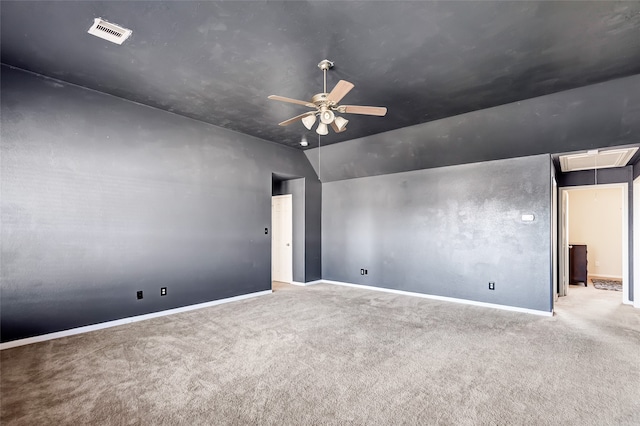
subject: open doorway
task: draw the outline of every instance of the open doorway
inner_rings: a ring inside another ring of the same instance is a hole
[[[559,223],[560,227],[559,258],[561,264],[559,296],[568,296],[574,290],[584,293],[580,286],[589,287],[599,290],[587,293],[596,297],[605,290],[609,292],[607,297],[611,297],[610,292],[617,290],[616,282],[622,283],[618,297],[621,302],[629,304],[629,271],[628,192],[626,183],[614,184],[581,186],[562,188],[560,196],[561,217]],[[599,281],[594,287],[594,280]]]
[[[304,285],[306,267],[305,263],[306,255],[306,179],[296,176],[272,173],[272,290],[277,291],[291,285]]]

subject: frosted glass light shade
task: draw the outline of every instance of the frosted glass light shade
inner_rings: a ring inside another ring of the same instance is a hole
[[[318,124],[316,131],[319,135],[327,135],[328,133],[328,129],[327,125],[321,122],[321,123]]]
[[[314,114],[310,114],[303,118],[302,117],[302,121],[305,127],[309,130],[311,130],[311,129],[314,124],[316,120],[316,118]]]
[[[346,127],[349,121],[339,116],[335,118],[334,122],[339,132],[342,132]]]

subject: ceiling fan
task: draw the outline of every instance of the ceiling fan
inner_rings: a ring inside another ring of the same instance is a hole
[[[355,85],[345,80],[340,80],[336,85],[331,92],[327,93],[326,82],[326,76],[327,70],[333,67],[334,63],[326,59],[317,64],[324,74],[324,91],[313,96],[310,102],[298,100],[276,95],[271,95],[267,98],[274,100],[302,105],[315,109],[279,123],[280,126],[285,126],[301,120],[305,127],[310,130],[315,123],[317,115],[320,121],[315,131],[320,135],[324,135],[328,134],[328,125],[330,125],[336,133],[345,132],[348,121],[342,117],[334,115],[336,112],[340,113],[384,116],[388,109],[384,107],[360,106],[354,105],[338,105],[342,99]]]

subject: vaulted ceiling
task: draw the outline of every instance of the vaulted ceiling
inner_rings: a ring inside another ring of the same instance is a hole
[[[69,1],[5,1],[0,2],[1,26],[1,59],[3,63],[295,148],[304,135],[312,142],[318,137],[299,122],[283,128],[277,123],[306,111],[306,107],[267,100],[271,93],[307,101],[322,89],[322,74],[316,64],[326,58],[336,62],[328,74],[329,89],[341,78],[356,84],[343,103],[388,107],[385,118],[349,114],[347,132],[323,136],[323,145],[340,142],[473,111],[640,73],[640,2],[517,2],[293,1],[279,2]],[[86,33],[96,16],[134,30],[131,38],[120,47]]]

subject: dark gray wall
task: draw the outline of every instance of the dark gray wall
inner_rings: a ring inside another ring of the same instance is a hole
[[[633,181],[633,166],[627,166],[625,167],[611,168],[598,170],[597,173],[593,170],[586,170],[559,174],[559,186],[565,187],[596,185],[596,178],[598,184],[628,183]]]
[[[1,337],[3,342],[80,326],[270,289],[270,237],[263,230],[271,227],[272,172],[307,177],[307,206],[320,210],[319,181],[302,152],[186,118],[3,66],[2,71],[1,125],[2,239]],[[306,268],[315,280],[320,267],[320,256],[306,258]],[[306,227],[307,240],[319,244],[320,223]],[[168,286],[168,296],[159,297],[159,287]],[[145,298],[136,301],[136,290],[144,290]]]
[[[322,238],[322,185],[317,176],[305,178],[305,192],[306,196],[305,215],[306,240],[305,243],[305,260],[306,264],[305,273],[305,282],[315,281],[322,278],[322,250],[321,246]]]
[[[321,148],[322,169],[319,174],[324,182],[360,177],[386,174],[449,165],[550,153],[557,153],[638,143],[640,131],[640,75],[629,77],[460,115],[350,141]],[[304,152],[317,170],[318,154],[316,148]]]
[[[305,282],[305,178],[298,178],[296,179],[278,180],[274,182],[273,195],[279,195],[292,194],[292,234],[293,280],[299,282]]]
[[[629,246],[628,250],[629,258],[629,297],[630,301],[634,301],[634,250],[633,237],[634,233],[633,220],[633,191],[634,169],[633,165],[624,167],[598,170],[597,175],[593,170],[564,173],[560,174],[560,182],[562,187],[581,186],[595,185],[597,180],[597,184],[627,183],[628,199],[628,218]]]
[[[323,184],[323,237],[322,250],[324,279],[493,303],[551,312],[551,215],[550,155],[534,156],[331,182]],[[522,222],[521,214],[534,213],[535,222]],[[496,282],[496,291],[488,290],[488,281]],[[369,275],[360,276],[360,268],[368,269]]]

